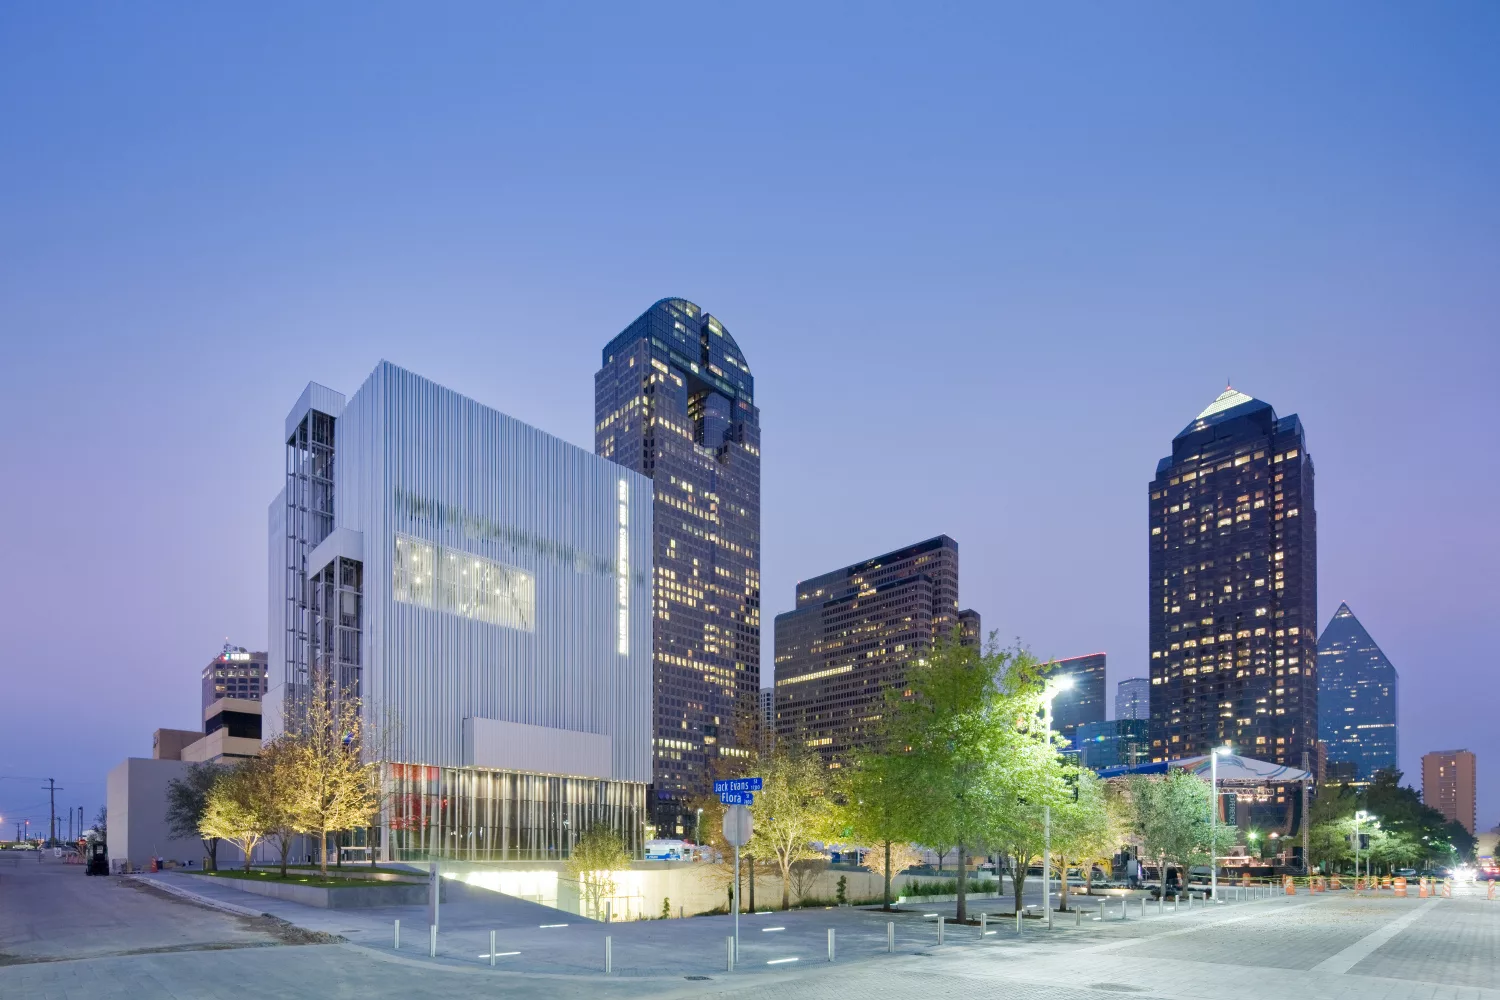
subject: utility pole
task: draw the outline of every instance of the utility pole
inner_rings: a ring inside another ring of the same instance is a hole
[[[1304,750],[1302,754],[1302,769],[1309,774],[1303,778],[1301,792],[1301,804],[1302,810],[1301,821],[1302,831],[1303,869],[1306,874],[1311,874],[1310,849],[1310,817],[1309,813],[1310,805],[1309,795],[1311,779],[1309,752]]]
[[[56,844],[57,820],[55,809],[55,792],[58,790],[55,785],[55,779],[48,778],[49,785],[45,787],[49,792],[49,826],[48,845]]]

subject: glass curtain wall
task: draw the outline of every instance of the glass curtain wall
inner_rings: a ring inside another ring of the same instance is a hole
[[[568,858],[576,838],[598,824],[617,831],[634,858],[644,856],[645,784],[482,769],[391,764],[386,767],[392,860],[423,860],[434,857],[479,861],[557,860]]]

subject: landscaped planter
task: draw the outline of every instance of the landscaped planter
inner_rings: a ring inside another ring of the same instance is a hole
[[[957,894],[902,896],[897,897],[897,902],[901,904],[909,903],[914,904],[921,903],[956,902],[958,898]],[[966,894],[966,900],[984,900],[1009,898],[1011,894],[995,892],[983,893],[971,892]]]
[[[194,874],[188,877],[250,893],[321,908],[344,909],[392,906],[425,905],[428,901],[429,887],[424,884],[373,881],[367,886],[341,886],[327,887],[300,883]],[[446,898],[446,885],[442,892]]]

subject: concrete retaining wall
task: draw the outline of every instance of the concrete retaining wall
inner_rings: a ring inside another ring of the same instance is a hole
[[[321,908],[340,909],[412,905],[425,905],[428,901],[428,887],[424,884],[379,882],[366,886],[346,886],[324,887],[298,883],[265,881],[204,875],[190,875],[189,877],[246,892]]]

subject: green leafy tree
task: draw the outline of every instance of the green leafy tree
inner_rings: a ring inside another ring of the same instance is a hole
[[[614,896],[616,889],[615,872],[629,868],[632,857],[620,834],[608,826],[598,825],[589,829],[576,840],[566,864],[567,871],[579,883],[581,896],[591,915],[596,918],[601,914],[603,900]]]
[[[217,870],[217,853],[219,837],[203,834],[200,829],[209,794],[221,770],[219,766],[208,762],[190,763],[183,776],[170,781],[167,786],[167,807],[166,820],[169,832],[174,838],[200,838],[206,853],[205,866],[207,870]]]
[[[1090,884],[1095,861],[1111,856],[1123,841],[1123,832],[1116,820],[1116,813],[1107,807],[1107,787],[1091,771],[1069,764],[1067,778],[1072,793],[1052,813],[1052,841],[1056,869],[1060,874],[1061,889],[1060,908],[1067,911],[1069,889],[1066,875],[1070,865],[1077,864],[1085,873]]]
[[[1183,887],[1187,884],[1188,869],[1195,864],[1212,864],[1212,855],[1223,855],[1234,841],[1235,831],[1223,824],[1216,825],[1217,843],[1211,845],[1209,813],[1211,794],[1208,784],[1195,775],[1181,769],[1171,769],[1167,774],[1159,776],[1134,776],[1129,785],[1136,826],[1147,857],[1161,862],[1164,889],[1169,864],[1183,869]]]
[[[752,808],[753,836],[745,852],[768,862],[781,878],[783,911],[790,908],[795,872],[799,863],[825,860],[824,853],[813,846],[813,842],[831,840],[839,835],[838,813],[829,770],[819,757],[796,748],[777,745],[767,753],[759,754],[755,765],[764,782]]]
[[[884,741],[851,756],[839,794],[843,802],[839,817],[847,837],[872,846],[865,858],[865,865],[883,877],[883,910],[892,909],[894,876],[919,862],[920,855],[910,842],[918,826],[918,814],[915,807],[922,799],[907,783],[916,773],[900,758],[901,747],[892,748]]]
[[[265,836],[270,825],[268,809],[270,798],[267,777],[268,769],[260,759],[249,759],[236,764],[221,771],[207,793],[204,808],[199,821],[199,831],[202,836],[226,840],[240,848],[243,854],[243,870],[250,871],[253,851]]]
[[[287,810],[292,827],[303,834],[317,835],[321,876],[327,878],[329,834],[368,825],[378,806],[376,766],[365,759],[367,730],[359,699],[353,692],[336,690],[324,677],[314,675],[306,701],[290,719],[285,738],[290,759],[286,773]]]

